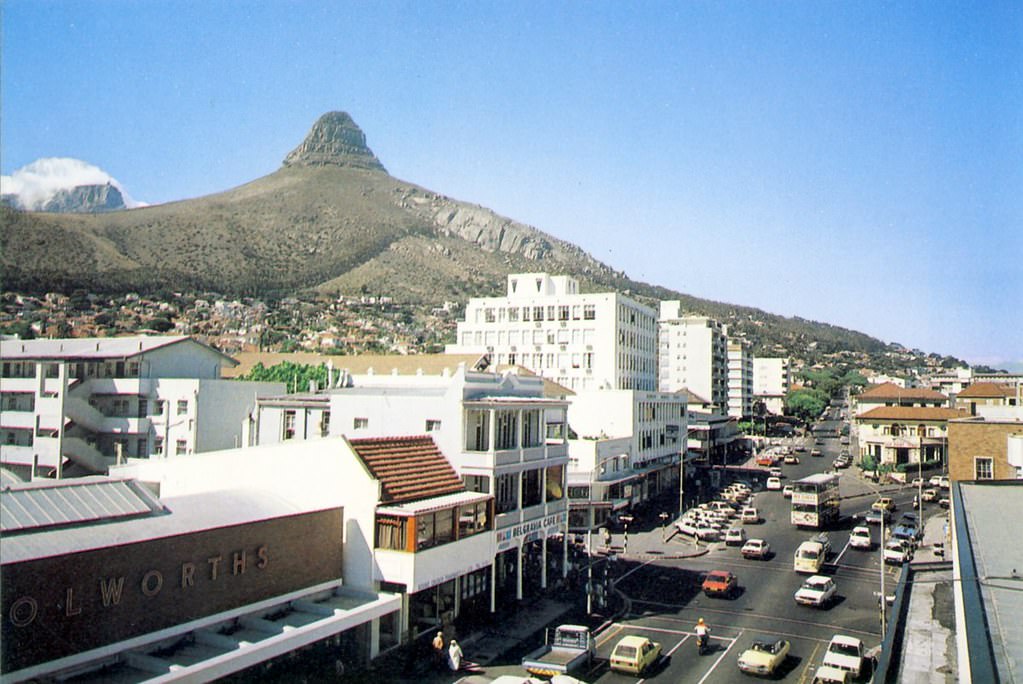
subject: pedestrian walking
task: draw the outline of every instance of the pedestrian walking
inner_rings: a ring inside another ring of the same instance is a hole
[[[433,656],[434,665],[436,669],[443,669],[447,659],[445,652],[445,645],[442,631],[438,631],[432,642]]]
[[[460,669],[463,656],[462,651],[456,640],[452,639],[448,651],[448,666],[453,671],[457,671]]]

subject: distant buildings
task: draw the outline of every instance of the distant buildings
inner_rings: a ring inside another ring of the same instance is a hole
[[[661,301],[658,323],[658,388],[663,392],[674,392],[686,388],[710,400],[718,411],[726,412],[729,407],[729,366],[727,328],[713,319],[702,316],[683,316],[680,301]]]

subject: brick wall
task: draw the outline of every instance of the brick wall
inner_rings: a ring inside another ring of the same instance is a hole
[[[975,457],[991,457],[994,461],[994,479],[1016,479],[1015,469],[1007,464],[1007,436],[1012,435],[1023,435],[1023,423],[1001,423],[977,421],[949,421],[949,474],[951,480],[975,480]]]

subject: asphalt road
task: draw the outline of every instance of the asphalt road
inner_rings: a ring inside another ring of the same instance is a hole
[[[831,637],[838,633],[859,637],[869,650],[881,642],[878,602],[882,571],[879,549],[864,551],[848,548],[849,532],[857,522],[853,516],[865,512],[878,495],[878,486],[860,477],[855,467],[840,471],[843,522],[830,532],[833,554],[821,573],[832,576],[838,588],[837,599],[827,610],[796,605],[793,596],[805,576],[794,573],[791,560],[797,546],[813,534],[790,525],[790,502],[779,492],[758,491],[754,499],[764,521],[758,525],[745,525],[749,537],[765,538],[775,554],[767,561],[748,561],[742,558],[737,548],[714,542],[705,556],[675,560],[655,557],[623,567],[617,585],[631,600],[631,611],[597,637],[602,666],[582,676],[587,682],[636,682],[636,678],[608,671],[605,663],[618,639],[628,634],[643,635],[662,644],[664,656],[660,666],[639,681],[709,683],[742,680],[735,661],[758,635],[787,639],[791,644],[790,654],[777,680],[792,682],[810,682]],[[810,457],[813,439],[808,437],[798,465],[783,465],[784,483],[827,469],[843,447],[837,438],[823,440],[823,457]],[[713,569],[726,569],[738,575],[741,593],[732,600],[707,598],[698,591],[702,575]],[[700,616],[712,626],[711,653],[697,655],[693,627]],[[884,487],[884,496],[891,496],[898,506],[897,514],[912,508],[913,489]],[[898,578],[899,568],[885,568],[886,593],[892,593]],[[935,505],[924,514],[940,512]],[[875,540],[879,538],[879,529],[873,529]],[[833,421],[836,432],[842,423]]]

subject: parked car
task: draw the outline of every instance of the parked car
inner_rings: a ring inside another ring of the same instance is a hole
[[[826,607],[834,600],[837,588],[833,580],[829,577],[818,575],[813,575],[805,580],[799,589],[795,592],[794,597],[797,604],[816,607]]]
[[[768,477],[766,483],[766,489],[770,491],[780,491],[782,488],[781,480],[777,477]]]
[[[816,671],[811,684],[847,684],[849,680],[847,671],[827,665],[822,665]]]
[[[741,653],[738,658],[738,668],[745,673],[766,676],[774,675],[780,668],[788,656],[791,646],[788,640],[773,637],[763,636],[755,639],[750,648]]]
[[[782,490],[783,498],[790,499],[792,496],[794,489],[792,485],[785,485]]]
[[[734,527],[729,529],[725,532],[724,539],[727,546],[741,546],[746,542],[747,538],[745,530],[740,527]]]
[[[869,550],[873,548],[874,544],[870,529],[866,526],[855,526],[850,535],[849,544],[852,548],[863,549]]]
[[[858,679],[862,672],[863,661],[865,653],[862,641],[858,638],[844,635],[834,635],[823,658],[823,665],[833,667],[844,670],[850,673],[854,679]]]
[[[883,552],[883,559],[886,564],[899,565],[903,564],[911,560],[913,556],[912,545],[905,541],[893,538],[886,543]]]
[[[766,560],[770,557],[770,546],[768,542],[762,539],[753,538],[747,541],[740,550],[742,556],[747,559]]]
[[[609,664],[611,670],[622,672],[639,676],[644,674],[660,660],[662,651],[662,644],[641,636],[629,635],[620,639],[612,651]]]
[[[702,584],[702,590],[705,595],[709,597],[718,597],[733,598],[738,592],[738,579],[734,574],[728,571],[720,570],[714,570],[707,574]]]

